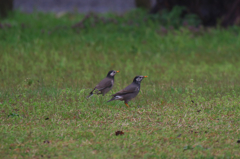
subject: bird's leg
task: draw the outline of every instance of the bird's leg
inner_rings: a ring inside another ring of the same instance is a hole
[[[125,103],[125,104],[129,109],[129,107],[128,103]]]
[[[98,94],[99,94],[99,90],[98,89],[93,93]]]
[[[99,93],[97,93],[97,95],[102,94],[104,93],[101,92]]]
[[[100,95],[98,94],[102,94],[102,92],[98,90],[94,92],[96,93],[94,94]]]

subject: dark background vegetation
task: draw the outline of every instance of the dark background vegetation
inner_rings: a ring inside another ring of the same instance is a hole
[[[128,1],[128,3],[124,2],[117,1],[103,1],[100,3],[97,1],[92,1],[89,3],[84,3],[80,1],[50,1],[42,2],[38,1],[32,2],[24,0],[15,0],[18,7],[20,7],[16,9],[25,8],[26,11],[33,10],[33,8],[40,9],[47,11],[55,11],[50,9],[61,4],[70,10],[69,5],[72,6],[72,10],[76,9],[78,5],[81,6],[80,12],[86,11],[86,7],[89,5],[96,7],[91,11],[103,12],[109,9],[106,8],[112,6],[114,9],[117,5],[119,10],[114,10],[123,12],[127,10],[125,9],[130,9],[134,3],[136,7],[141,8],[147,9],[152,14],[159,14],[165,10],[169,11],[173,10],[176,6],[180,7],[180,11],[178,11],[181,19],[189,15],[193,14],[199,17],[202,25],[207,26],[214,26],[218,25],[227,26],[236,24],[240,24],[240,0],[194,0],[190,1],[186,0],[156,0],[155,2],[152,0],[136,0],[133,2]],[[1,17],[6,17],[8,12],[12,11],[14,7],[14,0],[0,0],[0,13]]]

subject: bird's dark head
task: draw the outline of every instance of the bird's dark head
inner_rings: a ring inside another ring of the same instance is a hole
[[[134,83],[139,83],[140,84],[143,79],[149,76],[136,76],[133,80]]]
[[[112,70],[108,72],[107,77],[113,78],[114,77],[116,73],[121,72],[119,71]]]

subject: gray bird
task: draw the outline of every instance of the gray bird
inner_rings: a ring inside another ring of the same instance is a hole
[[[112,89],[112,88],[114,84],[114,77],[116,73],[117,73],[121,71],[116,71],[112,70],[110,71],[109,71],[106,77],[107,78],[105,78],[101,81],[100,81],[98,85],[96,85],[94,89],[90,92],[89,96],[87,96],[87,98],[91,97],[94,93],[97,94],[102,94],[103,96]]]
[[[149,76],[136,76],[133,80],[133,82],[125,88],[122,90],[112,95],[113,97],[108,102],[115,100],[119,100],[124,101],[126,106],[129,107],[128,103],[129,101],[137,96],[140,90],[140,87],[141,81],[145,78]]]

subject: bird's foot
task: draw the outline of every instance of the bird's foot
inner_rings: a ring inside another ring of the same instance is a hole
[[[129,109],[129,107],[128,103],[125,103],[125,104]]]

